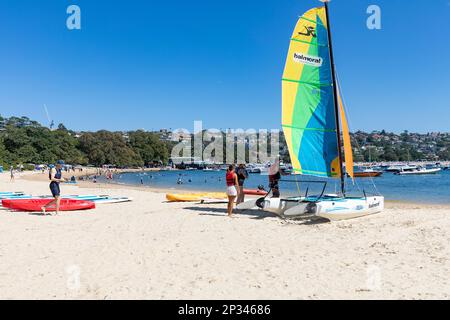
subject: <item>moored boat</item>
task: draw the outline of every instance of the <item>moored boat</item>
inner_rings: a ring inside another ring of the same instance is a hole
[[[370,168],[367,168],[362,170],[356,171],[354,173],[354,177],[361,177],[359,178],[368,177],[376,177],[381,176],[383,172],[381,171]]]
[[[403,169],[393,174],[400,175],[418,175],[429,174],[433,174],[437,173],[441,171],[441,168],[432,168],[420,167],[421,166],[411,169]]]
[[[390,166],[385,169],[386,172],[390,172],[395,173],[404,170],[412,170],[417,168],[417,166],[416,165],[412,165],[406,164],[404,165],[394,165]]]

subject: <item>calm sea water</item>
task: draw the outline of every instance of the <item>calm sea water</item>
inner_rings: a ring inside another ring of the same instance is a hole
[[[414,202],[445,204],[450,204],[450,171],[442,171],[436,174],[400,176],[385,172],[381,177],[371,178],[358,178],[353,185],[351,180],[347,179],[347,189],[350,195],[361,195],[363,189],[368,194],[380,192],[388,200],[400,200]],[[137,173],[126,173],[115,176],[113,183],[140,185],[156,188],[180,190],[194,190],[225,191],[225,171],[208,171],[194,170],[192,171],[168,171]],[[283,196],[298,195],[298,189],[302,194],[308,189],[309,194],[316,194],[322,192],[323,182],[327,182],[326,193],[336,193],[339,188],[339,181],[335,179],[322,179],[313,177],[288,175],[281,178],[288,181],[280,181],[280,189]],[[269,176],[261,174],[251,174],[245,184],[245,188],[257,188],[258,185],[262,185],[267,189]],[[183,180],[183,184],[176,184],[179,178]],[[313,183],[309,181],[322,181],[322,183]],[[98,181],[105,182],[104,177]]]

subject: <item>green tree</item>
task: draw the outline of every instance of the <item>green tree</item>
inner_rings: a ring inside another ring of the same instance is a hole
[[[159,137],[155,134],[150,132],[146,132],[142,130],[137,130],[139,131],[128,132],[128,140],[129,144],[135,153],[138,154],[144,163],[144,165],[149,165],[154,162],[160,162],[167,163],[169,156],[169,152],[166,144],[160,141]]]
[[[132,148],[128,146],[121,132],[111,132],[104,130],[92,133],[85,133],[80,136],[80,149],[87,155],[89,163],[96,165],[111,164],[121,167],[130,166],[141,166],[144,164],[139,155],[134,152]]]

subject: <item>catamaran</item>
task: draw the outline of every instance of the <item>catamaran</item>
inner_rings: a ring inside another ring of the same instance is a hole
[[[298,197],[282,199],[265,197],[256,200],[253,204],[262,209],[284,217],[316,216],[332,220],[339,220],[359,217],[380,212],[384,207],[384,197],[380,195],[369,196],[365,191],[363,196],[355,197],[346,195],[345,175],[354,179],[353,158],[348,125],[335,73],[327,0],[323,6],[311,9],[299,18],[292,35],[282,81],[282,125],[289,152],[294,174],[335,178],[340,179],[340,192],[333,194],[325,194],[327,181],[309,181],[323,184],[322,192],[317,195],[308,195],[308,188],[305,194]],[[242,209],[252,207],[251,200],[237,207]],[[346,165],[344,170],[344,160]]]

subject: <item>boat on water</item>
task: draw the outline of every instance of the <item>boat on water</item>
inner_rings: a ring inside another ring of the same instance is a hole
[[[247,171],[250,173],[259,173],[259,174],[263,173],[267,173],[268,171],[268,165],[260,164],[248,164],[246,167]]]
[[[394,173],[394,174],[399,175],[418,175],[429,174],[433,174],[437,173],[441,171],[441,168],[435,167],[430,168],[419,166],[418,167],[412,168],[402,169],[399,171]]]
[[[361,169],[354,171],[354,177],[364,178],[367,177],[377,177],[381,176],[383,172],[379,170],[375,170],[374,168],[365,168]]]
[[[394,165],[390,166],[385,169],[386,172],[394,172],[392,173],[398,172],[404,170],[412,170],[417,168],[417,166],[415,165],[403,164],[405,165]]]
[[[335,71],[329,18],[328,1],[324,1],[324,6],[311,9],[299,18],[292,35],[282,81],[282,126],[289,152],[293,174],[340,179],[340,194],[325,194],[327,181],[310,181],[301,183],[323,184],[322,192],[316,195],[308,195],[308,187],[304,195],[291,198],[269,198],[267,195],[254,201],[250,200],[238,205],[242,209],[257,207],[285,218],[320,217],[332,221],[360,217],[381,212],[384,208],[384,197],[378,194],[370,195],[364,191],[361,197],[347,196],[345,185],[345,177],[354,178],[353,158],[348,125]]]

